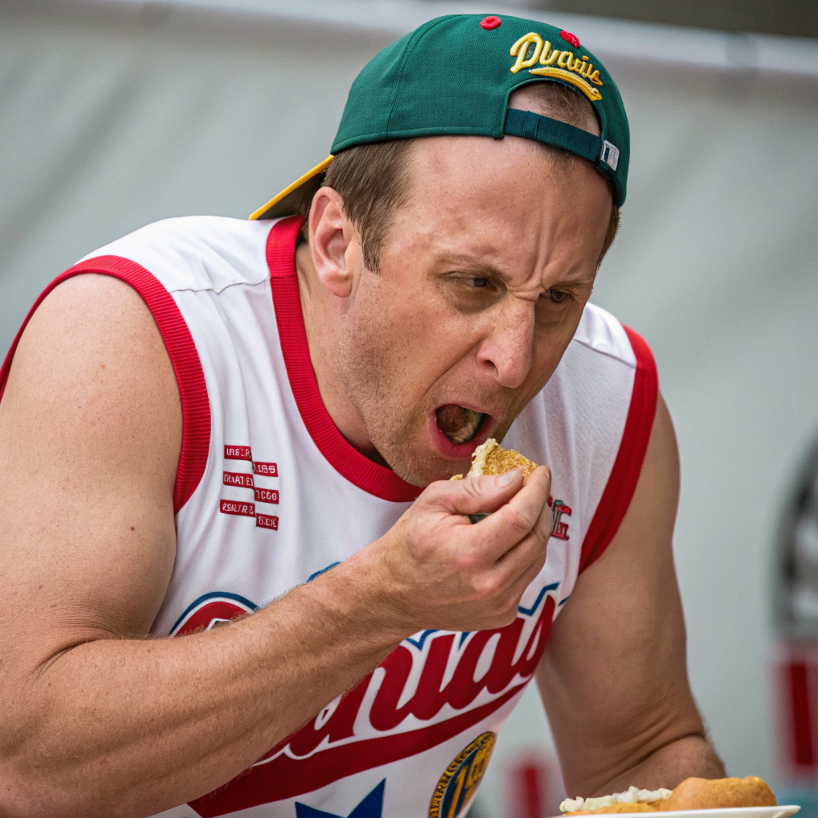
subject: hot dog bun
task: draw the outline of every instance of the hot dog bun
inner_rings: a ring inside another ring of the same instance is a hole
[[[537,468],[537,464],[515,451],[503,448],[495,439],[490,438],[476,449],[472,456],[472,465],[466,476],[491,475],[503,474],[518,467],[526,478]],[[462,479],[464,475],[456,475],[450,479]]]
[[[744,778],[728,778],[712,780],[697,778],[688,778],[676,787],[669,798],[661,804],[662,811],[677,810],[767,806],[773,806],[777,804],[775,796],[768,785],[760,777],[748,776]]]

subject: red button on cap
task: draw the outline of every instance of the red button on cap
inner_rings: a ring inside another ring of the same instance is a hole
[[[501,24],[501,19],[496,16],[486,16],[480,23],[481,28],[485,30],[492,30],[498,28]]]
[[[564,30],[560,32],[561,38],[575,47],[580,48],[580,42],[577,36]]]

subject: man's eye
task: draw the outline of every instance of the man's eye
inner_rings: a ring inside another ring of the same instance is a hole
[[[479,277],[467,279],[474,288],[486,288],[489,284],[489,280],[486,278],[482,278]]]
[[[560,290],[551,289],[547,291],[548,298],[554,303],[559,304],[563,303],[568,300],[570,296],[568,292]]]

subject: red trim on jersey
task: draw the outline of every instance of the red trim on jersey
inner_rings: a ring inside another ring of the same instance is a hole
[[[266,254],[271,277],[271,287],[282,352],[293,394],[303,421],[315,444],[329,463],[344,477],[358,487],[379,498],[395,502],[411,502],[423,490],[406,482],[391,470],[375,463],[364,456],[345,439],[334,424],[322,401],[311,362],[301,307],[295,261],[295,243],[303,220],[298,215],[278,221],[272,228],[267,239]]]
[[[642,337],[628,327],[624,327],[636,358],[636,367],[630,405],[619,449],[610,475],[582,546],[580,561],[580,573],[601,556],[614,537],[624,517],[636,488],[647,448],[655,413],[658,393],[658,380],[655,363],[650,348]]]
[[[183,437],[173,496],[175,514],[181,509],[196,489],[204,472],[208,456],[210,437],[210,409],[205,380],[196,348],[189,330],[171,295],[149,271],[133,261],[116,256],[100,256],[82,262],[72,267],[49,284],[31,308],[13,342],[0,371],[0,400],[4,391],[14,354],[24,330],[35,311],[50,292],[65,280],[79,274],[88,273],[109,275],[130,285],[140,296],[149,308],[158,327],[174,369],[180,394],[183,418]]]

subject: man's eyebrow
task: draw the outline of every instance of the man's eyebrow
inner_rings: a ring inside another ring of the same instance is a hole
[[[438,264],[442,267],[446,268],[450,271],[461,271],[476,274],[481,277],[500,279],[507,282],[511,277],[511,275],[492,264],[481,260],[464,256],[453,256],[445,255],[438,258]]]
[[[458,255],[443,255],[438,258],[438,264],[449,272],[456,271],[464,272],[491,279],[497,279],[505,283],[512,279],[514,275],[492,264],[479,259]],[[556,286],[561,285],[593,284],[596,277],[596,268],[588,273],[575,268],[563,276]]]

